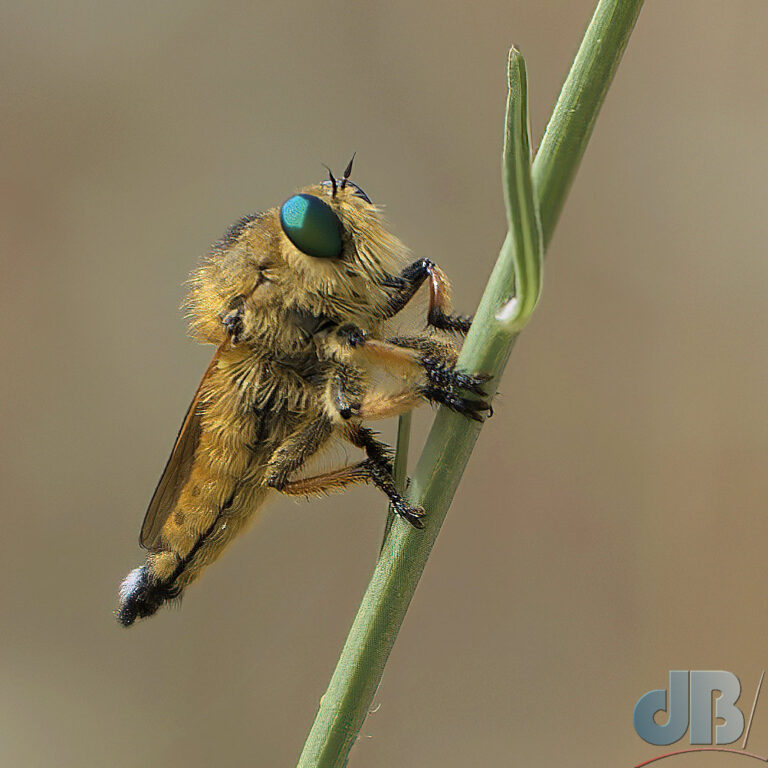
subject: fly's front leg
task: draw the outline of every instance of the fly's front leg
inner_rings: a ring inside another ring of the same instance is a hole
[[[240,341],[244,328],[243,318],[245,302],[245,295],[238,295],[228,303],[228,311],[220,317],[223,326],[233,345],[235,345]]]
[[[472,321],[471,317],[450,314],[450,284],[445,274],[433,261],[424,258],[414,262],[403,270],[399,276],[390,276],[387,284],[396,290],[385,310],[383,319],[389,318],[400,312],[413,297],[424,282],[429,278],[429,302],[427,324],[441,330],[456,332],[463,334],[467,333]]]

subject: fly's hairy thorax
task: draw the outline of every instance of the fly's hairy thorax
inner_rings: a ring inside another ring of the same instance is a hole
[[[198,451],[202,463],[222,477],[243,484],[262,485],[264,469],[269,458],[278,446],[303,423],[318,416],[323,406],[315,378],[321,376],[322,367],[317,358],[309,354],[281,361],[271,357],[255,356],[247,348],[235,348],[220,350],[216,367],[202,389],[200,408],[202,427],[201,444]]]

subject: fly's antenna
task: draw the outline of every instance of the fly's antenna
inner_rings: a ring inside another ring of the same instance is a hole
[[[335,197],[337,193],[337,181],[333,174],[331,170],[327,165],[323,164],[323,165],[328,171],[330,180],[332,187],[332,197]],[[343,182],[342,181],[341,187],[343,190],[346,180],[346,176]]]
[[[344,172],[342,181],[340,183],[340,189],[345,189],[348,180],[351,174],[353,163],[357,152],[355,152],[349,162]]]

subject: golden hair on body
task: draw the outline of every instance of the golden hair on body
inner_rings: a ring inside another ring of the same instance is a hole
[[[140,544],[149,551],[144,565],[131,572],[121,585],[117,620],[125,626],[155,613],[163,603],[178,596],[243,528],[270,493],[310,497],[366,481],[385,491],[398,515],[420,529],[424,510],[411,505],[398,493],[392,478],[391,451],[362,422],[398,415],[425,401],[442,404],[478,420],[489,410],[482,387],[486,376],[465,374],[455,368],[457,349],[451,341],[438,338],[433,331],[467,332],[470,319],[450,314],[450,287],[442,271],[426,258],[407,264],[408,249],[384,227],[380,212],[358,185],[350,181],[351,160],[342,179],[305,187],[278,207],[240,219],[213,248],[193,275],[187,303],[191,317],[191,334],[198,340],[218,347],[188,410],[171,455],[148,508],[140,535]],[[297,478],[302,466],[321,449],[335,442],[350,443],[365,452],[365,460],[320,475]],[[424,282],[429,284],[428,330],[414,335],[392,336],[387,322],[403,309]]]

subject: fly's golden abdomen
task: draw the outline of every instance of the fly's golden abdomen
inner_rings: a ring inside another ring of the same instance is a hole
[[[299,379],[263,361],[250,358],[242,351],[220,349],[208,369],[179,436],[174,452],[151,504],[142,532],[142,544],[150,550],[145,565],[131,572],[123,583],[118,618],[127,627],[137,618],[152,615],[164,602],[179,596],[184,588],[196,578],[204,567],[218,558],[229,543],[253,517],[269,491],[264,478],[268,458],[306,412],[312,410],[312,400]],[[281,392],[280,406],[276,407],[266,401],[276,390]],[[172,474],[178,487],[168,489],[163,482],[168,473]]]

